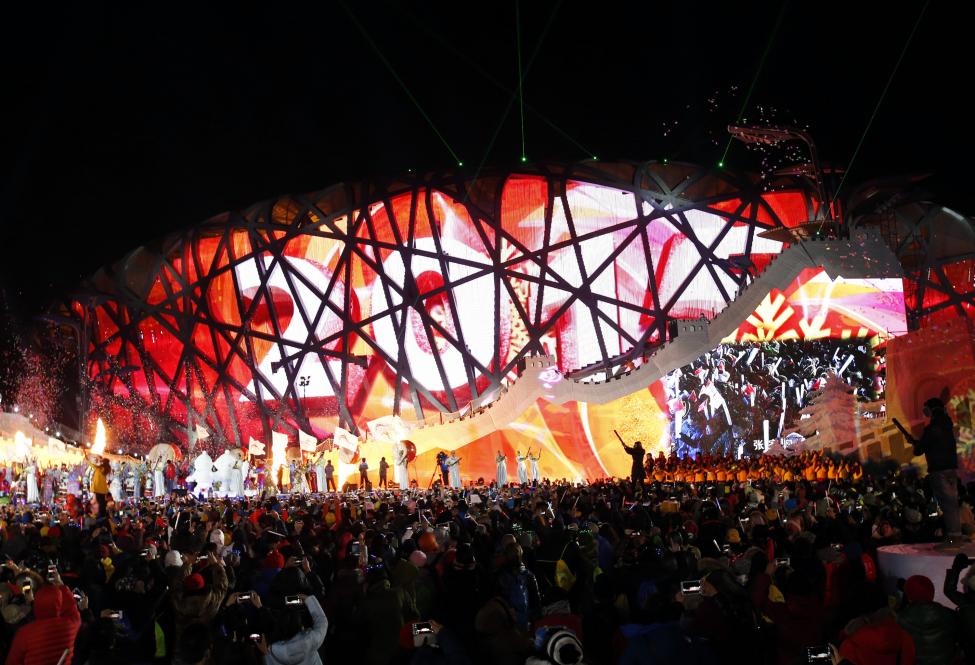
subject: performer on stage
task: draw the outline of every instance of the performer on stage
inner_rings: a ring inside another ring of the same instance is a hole
[[[401,440],[395,444],[393,449],[394,459],[394,477],[397,484],[401,489],[405,489],[409,486],[408,471],[407,467],[408,461],[408,450],[406,445]]]
[[[38,471],[37,462],[31,458],[25,471],[26,483],[26,502],[29,504],[37,504],[40,500],[40,496],[38,482]]]
[[[325,469],[323,461],[324,457],[324,451],[317,458],[314,466],[316,482],[316,492],[325,492],[326,488]]]
[[[153,497],[160,497],[165,495],[165,485],[163,469],[164,463],[161,458],[157,458],[156,462],[153,465]]]
[[[636,441],[631,448],[621,441],[625,451],[632,457],[631,474],[631,482],[642,484],[645,478],[644,463],[645,452],[640,441]]]
[[[529,477],[531,481],[538,482],[540,479],[540,474],[538,464],[541,454],[541,447],[537,454],[533,456],[529,447],[527,455],[529,462]]]
[[[381,457],[379,465],[379,487],[381,488],[388,489],[387,473],[388,471],[389,465],[386,460],[385,457]]]
[[[168,460],[163,471],[165,488],[166,495],[170,494],[175,490],[177,478],[177,470],[173,460]]]
[[[517,469],[518,482],[523,485],[528,483],[528,477],[526,463],[527,457],[519,451],[516,451]]]
[[[462,483],[459,468],[460,459],[456,455],[456,451],[452,451],[450,455],[447,459],[447,463],[449,468],[449,473],[450,487],[456,489],[462,489]]]
[[[111,463],[111,472],[110,493],[114,501],[120,504],[124,499],[121,467],[118,462]]]
[[[336,483],[334,477],[334,466],[329,458],[323,470],[325,477],[325,491],[336,491]]]
[[[98,517],[102,518],[107,515],[108,475],[110,471],[110,462],[106,459],[101,459],[97,464],[89,458],[88,463],[92,471],[91,486],[90,484],[91,491],[95,496],[98,509]]]
[[[235,457],[232,465],[229,478],[230,482],[229,495],[235,497],[241,497],[244,495],[243,480],[243,469],[242,462]]]
[[[368,470],[368,466],[366,458],[362,458],[362,459],[359,465],[360,479],[360,489],[369,489]]]
[[[444,451],[439,451],[436,457],[437,465],[441,473],[442,486],[446,488],[449,484],[449,466],[447,461],[448,457]]]
[[[508,480],[506,465],[506,457],[502,451],[498,451],[496,458],[497,469],[496,474],[496,480],[499,488],[507,484]]]
[[[56,493],[57,484],[59,479],[59,473],[56,467],[51,467],[44,472],[41,484],[41,498],[42,504],[48,506],[53,505],[53,501]]]

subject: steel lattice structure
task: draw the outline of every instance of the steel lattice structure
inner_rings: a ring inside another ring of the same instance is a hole
[[[416,419],[435,418],[487,397],[513,375],[527,356],[554,352],[563,372],[611,364],[666,341],[671,322],[719,311],[748,279],[782,249],[781,243],[758,236],[762,230],[797,225],[816,216],[815,186],[800,177],[770,183],[754,175],[705,170],[682,164],[583,163],[491,172],[472,182],[462,173],[433,173],[404,179],[340,185],[313,194],[283,197],[223,215],[136,251],[90,278],[68,308],[82,331],[85,370],[96,391],[136,431],[154,422],[178,435],[201,424],[218,442],[246,446],[247,437],[302,430],[323,438],[336,424],[356,429],[366,419],[395,411]]]

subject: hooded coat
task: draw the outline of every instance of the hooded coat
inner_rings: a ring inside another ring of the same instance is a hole
[[[66,586],[45,585],[38,590],[33,606],[35,619],[18,630],[6,659],[6,665],[44,665],[58,662],[64,652],[68,652],[64,662],[70,663],[73,657],[74,643],[81,624],[80,614],[72,593]]]

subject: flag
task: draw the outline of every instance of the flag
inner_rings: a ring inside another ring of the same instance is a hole
[[[198,440],[208,439],[210,437],[210,433],[206,429],[199,424],[195,424],[195,433]]]
[[[248,449],[248,455],[263,456],[266,454],[265,449],[265,444],[256,440],[252,436],[249,440]]]
[[[301,451],[314,453],[317,447],[317,439],[314,437],[298,429],[298,435],[299,447]]]
[[[54,437],[48,437],[48,448],[52,450],[65,451],[66,449],[65,443]]]
[[[359,441],[357,436],[346,430],[340,427],[337,427],[334,436],[334,444],[341,449],[351,453],[357,450]]]
[[[398,415],[388,415],[372,420],[368,422],[368,429],[374,439],[395,442],[407,438],[411,429],[410,425]]]

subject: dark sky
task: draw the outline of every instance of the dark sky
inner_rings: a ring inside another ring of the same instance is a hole
[[[232,3],[179,9],[172,5],[93,3],[17,3],[0,28],[4,83],[0,142],[3,246],[0,283],[15,310],[29,316],[99,267],[153,237],[278,194],[315,190],[340,181],[417,169],[450,168],[453,159],[341,6],[333,3]],[[782,5],[758,2],[555,2],[521,1],[523,60],[528,62],[548,21],[551,25],[524,84],[525,101],[601,158],[672,159],[715,163],[724,146],[714,146],[714,133],[736,117]],[[825,161],[847,163],[924,3],[794,1],[787,7],[747,113],[754,118],[759,104],[810,125]],[[348,2],[349,7],[467,167],[480,162],[510,97],[480,71],[513,88],[516,78],[515,2]],[[975,204],[967,179],[972,152],[971,105],[972,66],[970,26],[961,5],[932,1],[851,173],[851,180],[916,171],[933,171],[939,200],[971,214]],[[526,114],[527,153],[538,160],[579,159],[588,156],[530,112]],[[515,163],[520,153],[518,107],[515,103],[486,161],[495,164]],[[727,162],[732,169],[754,158],[736,145]],[[663,123],[679,122],[666,136]]]

